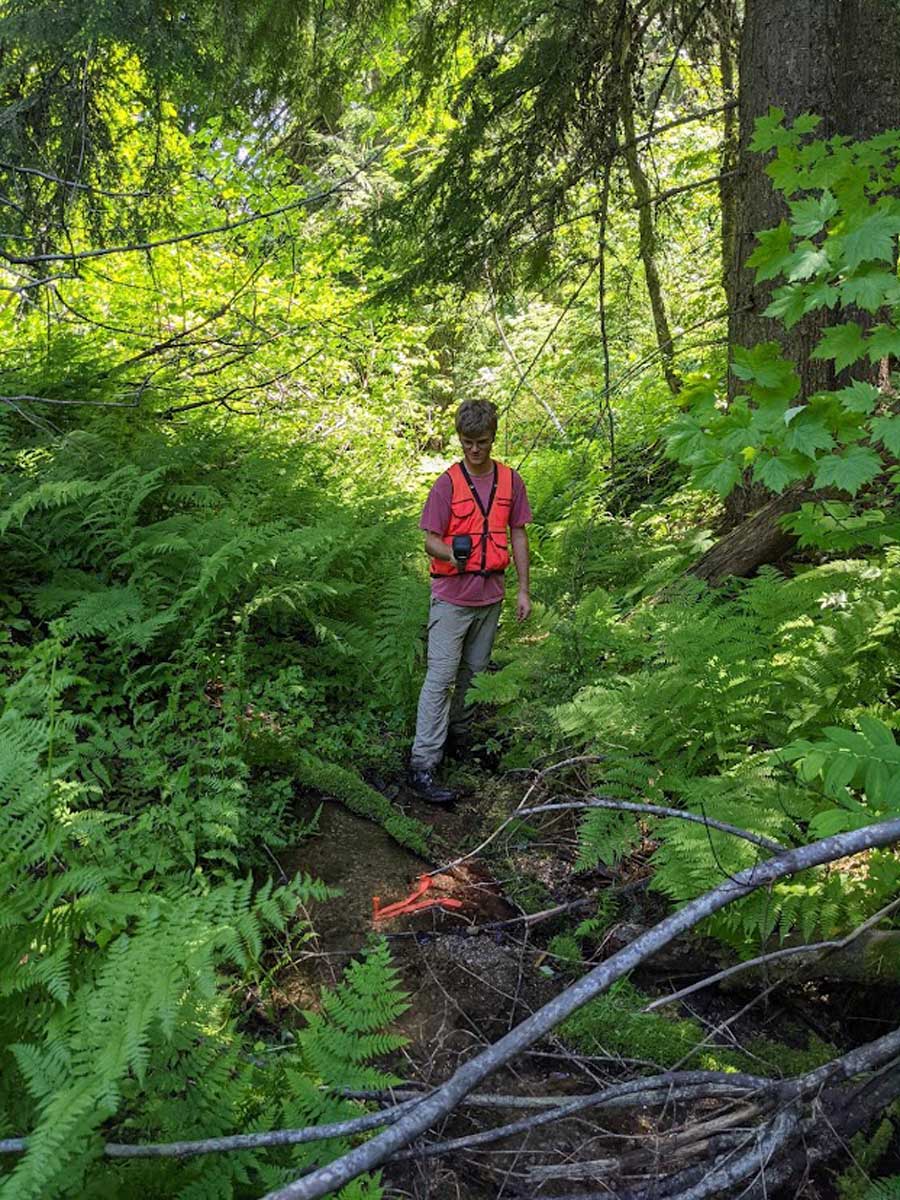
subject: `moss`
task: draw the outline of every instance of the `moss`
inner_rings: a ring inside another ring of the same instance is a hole
[[[621,980],[612,987],[609,992],[584,1006],[560,1027],[561,1036],[576,1048],[587,1053],[619,1054],[627,1057],[647,1059],[664,1067],[669,1067],[694,1051],[703,1038],[703,1031],[699,1023],[689,1020],[674,1020],[656,1013],[641,1013],[641,1009],[649,1000],[627,980]]]
[[[297,755],[294,766],[296,780],[305,786],[339,801],[356,814],[375,821],[400,844],[424,856],[428,856],[430,830],[422,823],[396,809],[386,797],[368,785],[354,772],[305,753]]]
[[[247,742],[247,757],[250,762],[283,770],[290,773],[296,782],[313,791],[337,800],[354,813],[377,823],[399,844],[423,856],[429,855],[430,828],[400,811],[383,795],[371,787],[355,772],[324,760],[294,745],[286,738],[264,731],[253,735]]]
[[[553,899],[548,889],[541,881],[526,875],[513,875],[505,884],[505,892],[507,897],[512,903],[517,905],[527,914],[537,913],[552,906]]]
[[[587,1004],[560,1027],[561,1036],[581,1052],[612,1054],[645,1059],[667,1069],[678,1063],[684,1066],[717,1071],[744,1071],[781,1077],[799,1075],[834,1058],[839,1053],[835,1047],[814,1037],[806,1048],[800,1049],[762,1038],[751,1040],[746,1052],[705,1043],[706,1031],[695,1020],[672,1018],[656,1012],[647,1013],[640,1011],[650,1000],[626,979],[613,986],[607,994]]]

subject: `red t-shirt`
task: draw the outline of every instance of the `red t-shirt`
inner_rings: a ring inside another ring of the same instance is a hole
[[[432,594],[435,598],[460,606],[484,606],[502,600],[504,591],[504,574],[494,574],[483,576],[470,572],[460,574],[432,577]],[[449,473],[445,472],[437,480],[432,487],[424,507],[419,524],[420,529],[443,537],[450,523],[451,511],[452,483]],[[510,511],[510,527],[524,526],[533,519],[524,483],[519,473],[512,469],[512,501]],[[489,503],[493,477],[493,469],[484,474],[470,476],[484,507]]]

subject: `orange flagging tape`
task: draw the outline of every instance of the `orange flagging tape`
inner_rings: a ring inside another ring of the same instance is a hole
[[[460,909],[465,906],[461,901],[448,897],[438,896],[427,899],[421,899],[433,884],[433,877],[424,874],[419,877],[418,885],[407,898],[396,903],[381,907],[379,896],[373,896],[373,923],[386,920],[435,907],[442,907],[448,909]]]

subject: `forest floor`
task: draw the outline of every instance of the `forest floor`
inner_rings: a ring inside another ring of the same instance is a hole
[[[315,1006],[319,987],[337,982],[341,971],[375,931],[387,936],[410,1004],[398,1027],[409,1041],[389,1065],[404,1081],[432,1087],[448,1078],[458,1066],[559,993],[573,978],[620,948],[665,913],[665,901],[646,888],[650,868],[640,854],[615,873],[621,899],[617,919],[585,962],[574,966],[548,951],[549,938],[591,911],[601,889],[612,886],[612,872],[575,872],[575,830],[567,814],[555,817],[528,841],[498,840],[478,856],[436,874],[433,893],[463,901],[459,912],[438,908],[374,923],[373,896],[386,906],[410,895],[420,874],[440,868],[396,844],[379,826],[353,815],[337,803],[303,797],[297,815],[308,822],[317,812],[316,833],[278,856],[279,870],[288,876],[302,870],[341,890],[340,898],[309,906],[314,938],[281,954],[274,963],[268,987],[249,1000],[270,1036],[276,1039],[302,1020],[302,1011]],[[655,1158],[672,1170],[672,1135],[715,1117],[716,1103],[706,1100],[571,1118],[478,1148],[393,1163],[384,1171],[387,1195],[425,1200],[490,1200],[598,1193],[604,1186],[602,1164],[592,1169],[577,1165],[630,1157],[643,1179]],[[748,992],[709,987],[680,1004],[681,1014],[700,1024],[711,1045],[742,1049],[764,1037],[804,1050],[811,1037],[845,1050],[888,1031],[896,997],[875,989],[806,985],[777,991],[748,1006]],[[484,1091],[565,1098],[653,1071],[654,1063],[622,1052],[586,1053],[559,1037],[550,1037],[491,1077]],[[479,844],[517,804],[521,785],[474,774],[475,786],[450,809],[433,809],[400,791],[391,798],[435,831],[436,851],[451,861]],[[707,974],[720,963],[711,944],[696,936],[647,966],[633,980],[648,996],[663,995]],[[522,1116],[522,1110],[462,1107],[432,1133],[438,1139],[463,1137]],[[831,1200],[838,1195],[834,1170],[820,1167],[778,1199]],[[534,916],[559,905],[573,905],[568,912],[544,919]],[[699,1151],[686,1148],[684,1166]]]

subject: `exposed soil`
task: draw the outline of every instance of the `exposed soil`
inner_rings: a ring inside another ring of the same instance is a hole
[[[570,915],[532,925],[522,920],[524,912],[593,898],[612,881],[612,872],[576,875],[569,850],[571,830],[556,821],[546,838],[517,843],[514,833],[486,856],[439,872],[419,899],[455,900],[459,908],[434,907],[373,922],[373,897],[382,909],[411,897],[421,877],[437,867],[396,844],[381,828],[328,801],[322,805],[317,834],[279,857],[285,875],[303,871],[341,890],[340,899],[309,906],[317,940],[281,970],[266,1003],[275,1026],[299,1019],[301,1010],[314,1004],[319,985],[332,982],[375,929],[387,936],[411,1004],[399,1027],[410,1041],[390,1065],[399,1076],[432,1086],[448,1078],[459,1065],[558,993],[571,978],[546,950],[547,938],[573,919]],[[656,1145],[667,1155],[662,1137],[687,1120],[710,1119],[716,1108],[706,1100],[695,1104],[591,1114],[512,1137],[481,1150],[391,1164],[383,1174],[391,1196],[481,1199],[596,1194],[605,1170],[582,1165]],[[694,995],[682,1011],[710,1030],[729,1022],[719,1044],[765,1036],[802,1048],[811,1032],[844,1047],[885,1033],[892,1016],[891,999],[878,994],[866,1020],[859,990],[807,989],[776,996],[740,1015],[747,994],[707,989]],[[634,1075],[634,1068],[613,1056],[599,1060],[573,1054],[570,1048],[550,1038],[489,1079],[485,1091],[566,1098]],[[412,814],[433,825],[441,843],[459,856],[499,823],[499,816],[513,806],[507,793],[493,785],[484,795],[464,797],[452,810],[433,809],[401,795],[397,797]],[[645,892],[646,860],[639,854],[627,867],[618,921],[595,952],[598,960],[614,952],[665,911],[659,898]],[[710,969],[705,946],[698,940],[650,966],[637,981],[647,992],[668,992]],[[432,1137],[460,1137],[522,1116],[521,1109],[458,1109]],[[830,1171],[823,1169],[782,1195],[827,1200],[835,1194]],[[540,1170],[571,1163],[570,1174],[542,1180]],[[318,804],[304,799],[300,816],[308,820]]]

